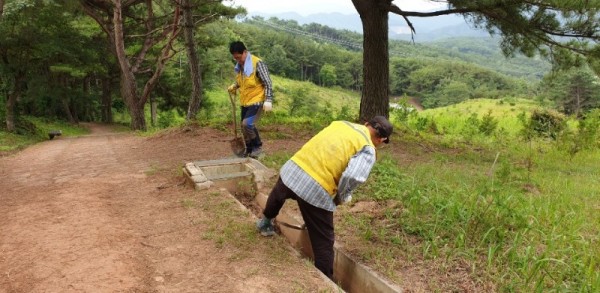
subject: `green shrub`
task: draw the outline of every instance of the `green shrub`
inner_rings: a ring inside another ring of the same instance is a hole
[[[555,140],[559,135],[565,128],[566,124],[566,120],[563,114],[556,111],[547,109],[541,110],[536,109],[532,112],[531,116],[524,126],[525,126],[524,134],[529,138],[532,136],[544,137],[551,138]]]
[[[577,129],[575,130],[566,129],[560,133],[557,139],[557,148],[568,153],[572,157],[579,152],[585,149],[589,150],[600,147],[599,134],[600,136],[600,110],[597,109],[586,114],[583,119],[578,121]]]
[[[583,119],[579,121],[578,128],[578,136],[581,141],[582,147],[587,149],[600,148],[600,109],[595,109],[587,113],[586,113]]]
[[[390,112],[391,116],[394,116],[396,121],[399,122],[403,122],[407,121],[410,115],[415,112],[413,107],[408,103],[408,98],[405,93],[405,96],[398,101],[398,106],[396,107],[390,108]]]
[[[169,111],[161,112],[158,118],[158,126],[161,128],[167,128],[171,126],[176,124],[176,119],[174,111]]]
[[[476,113],[472,113],[466,120],[464,125],[462,129],[462,132],[465,137],[470,138],[476,135],[479,131],[479,127],[480,123]]]
[[[491,110],[489,110],[482,118],[479,124],[479,132],[487,136],[488,136],[492,135],[495,131],[498,125],[499,121],[492,116],[491,114]]]
[[[351,110],[349,106],[345,105],[343,105],[340,110],[340,111],[335,119],[338,120],[352,121],[356,121],[358,116],[351,114]]]

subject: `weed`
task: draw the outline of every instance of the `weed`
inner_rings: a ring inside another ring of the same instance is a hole
[[[151,176],[159,172],[161,169],[160,167],[154,164],[151,164],[148,169],[144,171],[144,174],[147,176]]]
[[[192,208],[196,207],[196,203],[194,199],[183,199],[181,202],[183,207],[186,208]]]

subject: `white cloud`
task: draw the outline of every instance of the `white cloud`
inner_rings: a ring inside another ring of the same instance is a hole
[[[337,12],[345,14],[352,14],[356,12],[351,0],[306,0],[296,1],[274,0],[230,0],[223,3],[233,6],[243,6],[251,13],[263,12],[268,13],[295,12],[305,16],[309,14],[320,13]],[[402,9],[406,10],[421,11],[425,11],[442,7],[446,4],[442,3],[423,0],[397,0],[393,2]]]

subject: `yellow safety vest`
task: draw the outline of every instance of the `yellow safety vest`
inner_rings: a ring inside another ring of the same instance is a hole
[[[240,93],[240,102],[242,106],[246,106],[257,103],[265,101],[265,88],[257,74],[257,64],[261,59],[251,54],[251,58],[253,67],[253,73],[249,76],[245,76],[243,66],[237,74],[236,80],[239,87]]]
[[[373,146],[368,128],[364,125],[356,124],[345,121],[334,121],[306,143],[291,159],[293,161],[316,181],[330,194],[332,198],[336,195],[339,181],[351,158],[360,150],[367,145]]]

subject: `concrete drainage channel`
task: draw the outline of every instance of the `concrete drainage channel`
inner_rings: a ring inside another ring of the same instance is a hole
[[[200,190],[214,187],[227,189],[230,194],[243,194],[249,196],[235,197],[245,207],[251,209],[253,213],[258,215],[266,204],[267,196],[263,191],[265,182],[278,174],[276,172],[266,167],[256,160],[248,158],[227,159],[188,162],[183,168],[189,182],[195,189]],[[385,280],[372,270],[354,260],[343,252],[336,244],[335,250],[334,277],[335,281],[345,292],[402,292],[402,289]],[[276,220],[276,225],[281,234],[298,250],[306,257],[313,258],[312,251],[307,231],[303,227],[303,222],[300,215],[282,209]]]

